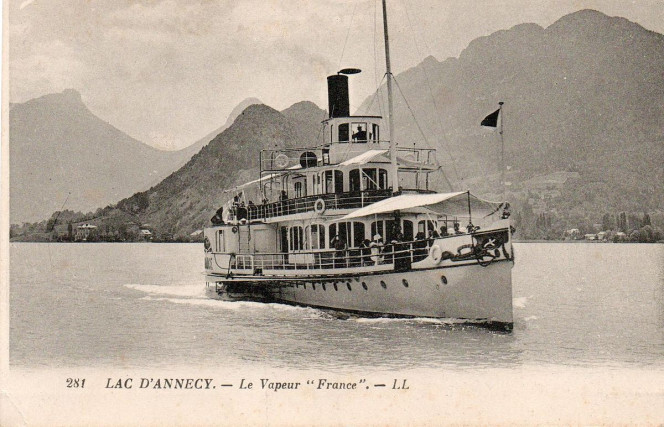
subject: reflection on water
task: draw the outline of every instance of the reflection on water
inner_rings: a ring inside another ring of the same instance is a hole
[[[571,244],[517,244],[517,263],[513,269],[515,327],[513,333],[501,333],[444,320],[364,318],[308,308],[250,302],[223,302],[204,298],[202,246],[178,244],[21,244],[11,246],[11,288],[10,363],[19,366],[83,366],[162,367],[177,365],[220,366],[268,366],[279,368],[338,370],[353,369],[395,369],[441,367],[469,368],[551,364],[593,366],[664,365],[664,245]]]

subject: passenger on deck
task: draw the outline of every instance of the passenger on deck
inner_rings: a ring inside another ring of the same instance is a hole
[[[338,234],[333,237],[330,243],[335,250],[334,261],[334,267],[337,268],[345,267],[346,265],[345,255],[346,251],[346,243],[340,239]]]
[[[435,239],[440,237],[439,233],[434,229],[430,230],[429,231],[429,239]]]
[[[223,207],[220,207],[216,212],[214,216],[211,219],[211,223],[214,225],[220,225],[224,224],[223,215]]]
[[[460,230],[460,224],[459,222],[455,220],[453,224],[455,234],[463,234]]]
[[[237,219],[240,220],[246,220],[247,218],[247,209],[245,205],[244,201],[242,201],[237,208]]]
[[[379,233],[373,236],[373,240],[370,244],[371,258],[375,265],[379,265],[382,260],[381,254],[383,245],[382,242],[382,238]]]
[[[361,255],[362,265],[365,266],[371,265],[371,242],[369,239],[365,239],[361,244],[360,246],[361,250]]]
[[[414,249],[414,262],[420,261],[424,259],[428,256],[427,244],[426,237],[424,232],[418,232],[415,237],[416,241],[413,245]]]
[[[442,225],[440,231],[441,229],[441,234],[440,232],[441,237],[447,236],[448,234],[448,232],[447,225]]]

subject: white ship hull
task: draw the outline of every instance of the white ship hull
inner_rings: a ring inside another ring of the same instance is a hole
[[[377,316],[398,316],[455,319],[511,330],[513,324],[511,275],[512,259],[502,257],[483,265],[474,260],[457,263],[447,260],[436,266],[426,266],[432,264],[429,259],[421,262],[424,266],[403,271],[385,270],[364,272],[328,269],[314,274],[260,277],[224,276],[207,273],[207,293],[209,297],[228,300],[251,299],[333,309]]]

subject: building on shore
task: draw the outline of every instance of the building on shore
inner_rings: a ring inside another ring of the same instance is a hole
[[[89,241],[95,239],[97,235],[97,231],[98,227],[94,225],[89,224],[85,223],[87,224],[80,225],[76,227],[76,232],[74,238],[75,241]]]

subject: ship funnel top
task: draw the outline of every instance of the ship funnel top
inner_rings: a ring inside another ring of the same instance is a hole
[[[361,72],[361,70],[356,68],[344,68],[337,73],[347,75],[357,74]]]
[[[330,118],[341,117],[350,117],[348,79],[348,75],[356,74],[361,72],[361,70],[356,68],[344,68],[335,75],[328,76],[328,109]]]

